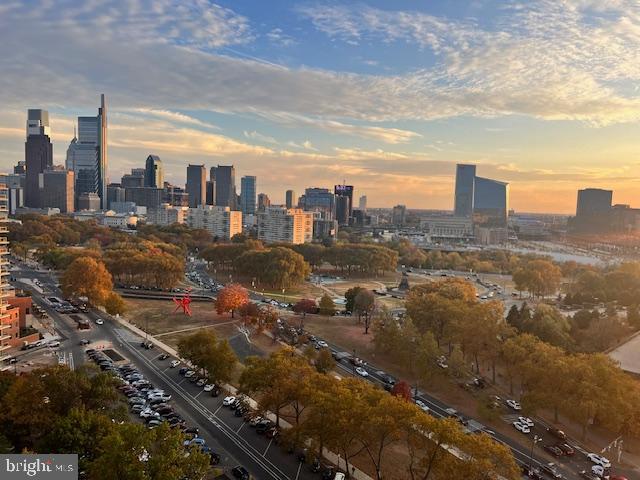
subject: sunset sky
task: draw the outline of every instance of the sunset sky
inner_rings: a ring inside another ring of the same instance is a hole
[[[109,106],[110,150],[109,180],[115,181],[132,167],[141,167],[150,152],[162,157],[167,181],[184,184],[187,163],[235,164],[238,183],[241,175],[258,175],[258,191],[267,193],[274,203],[283,202],[285,189],[292,188],[300,194],[308,186],[331,187],[345,179],[376,208],[402,203],[411,208],[452,209],[455,163],[478,163],[478,174],[511,183],[511,205],[516,211],[574,213],[577,188],[597,187],[614,189],[614,202],[640,207],[640,6],[636,0],[448,1],[394,1],[174,0],[61,0],[15,1],[0,2],[0,166],[4,172],[24,156],[26,108],[42,108],[50,110],[56,163],[63,163],[76,116],[96,114],[101,93],[106,93]]]

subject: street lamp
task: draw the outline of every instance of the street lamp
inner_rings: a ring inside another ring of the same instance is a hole
[[[534,447],[537,443],[542,441],[542,437],[537,436],[539,435],[535,435],[532,437],[531,448],[530,456],[529,467],[530,472],[533,468],[533,453]]]
[[[286,294],[285,296],[286,289],[284,288],[282,288],[283,302],[285,305],[286,303]]]

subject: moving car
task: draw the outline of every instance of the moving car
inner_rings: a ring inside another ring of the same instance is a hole
[[[544,449],[545,450],[551,454],[556,457],[562,457],[564,452],[558,447],[553,445],[546,445],[545,444]]]
[[[238,465],[232,469],[232,473],[235,479],[236,478],[242,480],[249,480],[250,476],[249,477],[249,472],[242,466]]]
[[[575,452],[573,448],[569,444],[565,442],[566,443],[562,443],[555,445],[562,450],[565,455],[569,456],[574,455]]]
[[[104,321],[103,320],[99,318],[100,319],[96,319],[95,323],[98,325],[103,325],[104,323]]]
[[[587,458],[593,463],[597,465],[599,465],[606,469],[611,467],[611,465],[610,461],[606,458],[600,455],[593,453],[589,453],[588,455],[587,453]]]
[[[528,417],[523,417],[521,416],[517,418],[519,422],[524,424],[531,428],[535,427],[534,426],[534,422]]]
[[[356,367],[355,370],[355,372],[359,375],[363,377],[368,377],[368,373],[364,368],[360,367]]]
[[[427,413],[431,410],[429,408],[422,400],[416,399],[415,402],[416,405],[422,410]]]
[[[506,404],[512,409],[516,411],[520,411],[521,409],[521,405],[516,401],[512,399],[508,399],[507,401],[506,399]]]
[[[520,422],[516,421],[511,424],[519,431],[525,434],[529,434],[530,432],[530,430],[528,426]]]
[[[541,467],[542,471],[552,478],[557,479],[562,479],[565,477],[560,473],[558,472],[557,467],[555,463],[546,463],[548,464],[543,464]]]
[[[563,431],[553,427],[548,427],[547,430],[550,434],[561,440],[566,440],[567,438],[566,434]]]

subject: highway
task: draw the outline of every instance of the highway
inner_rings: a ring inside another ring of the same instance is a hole
[[[143,339],[98,311],[92,311],[87,315],[91,320],[91,328],[86,331],[78,331],[73,320],[69,316],[55,312],[45,300],[46,296],[62,296],[50,273],[22,266],[14,271],[16,285],[31,289],[34,302],[42,306],[55,321],[55,328],[60,337],[61,345],[58,351],[66,359],[72,358],[70,366],[78,367],[88,359],[83,351],[87,348],[112,348],[136,366],[156,387],[161,388],[172,395],[172,403],[177,411],[189,424],[200,428],[200,435],[214,451],[221,456],[220,467],[228,469],[241,464],[257,479],[277,479],[288,480],[317,479],[318,475],[311,472],[308,465],[299,463],[296,456],[284,452],[264,436],[258,435],[240,418],[234,416],[232,411],[222,406],[224,393],[217,397],[213,397],[178,374],[179,368],[169,368],[172,357],[162,361],[156,359],[161,352],[156,349],[147,350],[139,346]],[[43,287],[43,293],[38,292],[32,286],[19,282],[20,278],[39,279]],[[79,345],[82,339],[91,340],[89,347]],[[97,318],[103,318],[104,325],[94,323]],[[34,355],[33,351],[29,351],[27,355]]]

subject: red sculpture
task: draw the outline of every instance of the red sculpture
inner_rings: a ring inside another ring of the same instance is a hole
[[[179,298],[173,297],[173,300],[176,305],[174,312],[175,313],[182,309],[183,313],[188,316],[191,316],[191,312],[190,305],[191,301],[190,292],[190,288],[183,297]]]

